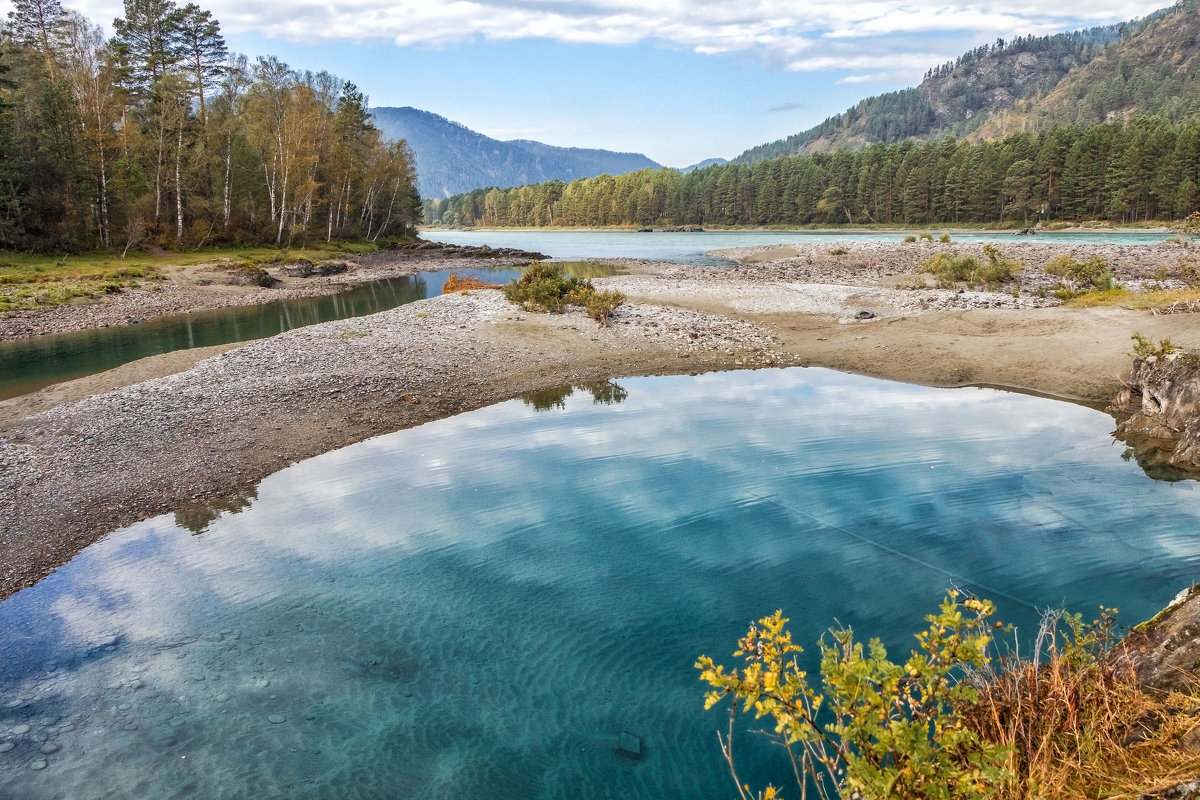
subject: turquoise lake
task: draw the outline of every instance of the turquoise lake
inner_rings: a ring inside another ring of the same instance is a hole
[[[165,515],[113,533],[43,581],[0,605],[0,798],[435,798],[513,800],[536,798],[730,798],[734,792],[715,740],[724,712],[704,712],[694,661],[703,652],[726,662],[749,621],[782,608],[806,648],[836,619],[907,653],[914,632],[952,584],[996,600],[1000,616],[1030,635],[1041,608],[1062,606],[1091,615],[1099,604],[1118,606],[1128,625],[1151,615],[1200,574],[1200,484],[1150,481],[1112,440],[1110,417],[1081,406],[987,389],[937,390],[807,368],[620,380],[613,386],[505,403],[374,439],[297,464],[264,480],[238,513]],[[780,752],[744,739],[739,764],[757,784],[789,780]],[[633,762],[614,751],[623,730],[642,738],[643,758]]]

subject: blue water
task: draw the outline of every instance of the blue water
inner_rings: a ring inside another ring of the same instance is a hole
[[[832,245],[851,242],[902,242],[907,232],[715,231],[691,233],[641,232],[621,230],[455,230],[427,229],[420,236],[429,240],[468,245],[487,244],[494,247],[514,247],[540,252],[560,261],[593,258],[630,258],[701,264],[725,263],[707,254],[712,251],[729,248],[781,244],[813,244]],[[1161,243],[1172,234],[1165,233],[1098,232],[1081,233],[1046,233],[1028,237],[1018,237],[1009,232],[953,232],[953,241],[966,244],[1023,242],[1145,245]]]
[[[809,368],[622,380],[624,402],[603,404],[579,390],[559,405],[514,401],[375,439],[295,465],[263,481],[240,513],[223,513],[205,527],[196,512],[159,517],[111,534],[50,577],[0,605],[0,798],[438,798],[508,800],[539,798],[729,798],[733,792],[715,740],[724,712],[705,712],[693,661],[704,652],[726,662],[749,620],[783,608],[799,641],[809,646],[835,619],[903,648],[952,583],[999,601],[999,615],[1028,633],[1041,607],[1063,605],[1090,615],[1100,603],[1118,606],[1129,623],[1149,616],[1200,573],[1200,484],[1152,482],[1110,441],[1111,418],[1084,407],[986,389],[936,390]],[[739,762],[756,783],[789,780],[778,750],[745,739]],[[614,752],[622,730],[641,736],[645,756],[636,763]]]

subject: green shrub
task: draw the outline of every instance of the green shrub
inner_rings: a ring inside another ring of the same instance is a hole
[[[714,689],[706,694],[706,709],[728,697],[732,699],[731,719],[739,711],[772,718],[776,735],[792,759],[798,782],[813,780],[823,797],[914,798],[986,798],[992,785],[1007,779],[1008,748],[987,742],[963,724],[954,710],[979,700],[978,690],[963,676],[983,670],[990,660],[992,603],[972,598],[959,600],[957,591],[950,591],[937,614],[927,616],[929,627],[917,635],[919,646],[904,662],[891,661],[881,641],[857,642],[850,628],[835,628],[820,643],[822,687],[813,687],[794,657],[803,650],[793,643],[780,611],[752,625],[733,656],[745,659],[744,667],[727,671],[704,655],[696,663],[702,681]],[[731,740],[722,739],[722,749],[734,772]],[[777,798],[777,790],[770,786],[760,797]]]
[[[1146,781],[1195,774],[1195,756],[1179,747],[1180,738],[1194,727],[1195,694],[1144,692],[1134,672],[1109,659],[1117,644],[1116,609],[1101,606],[1099,617],[1087,624],[1080,613],[1045,611],[1028,654],[995,638],[997,629],[1013,635],[1014,628],[990,621],[994,604],[951,591],[916,638],[918,645],[903,662],[892,661],[878,638],[862,644],[847,627],[836,627],[820,640],[820,684],[811,685],[796,656],[803,650],[793,643],[780,611],[753,624],[733,655],[743,662],[729,670],[703,655],[696,664],[707,687],[706,709],[730,697],[728,733],[718,739],[742,800],[776,800],[782,796],[773,785],[757,793],[740,777],[733,756],[734,722],[739,712],[770,720],[765,734],[777,743],[790,761],[800,797],[885,798],[956,800],[1145,796]]]
[[[922,232],[924,233],[919,234],[919,240],[923,242],[927,241],[933,243],[933,235],[927,232]]]
[[[589,315],[604,327],[616,309],[626,298],[618,292],[612,291],[597,292],[589,280],[565,274],[559,265],[541,262],[528,266],[521,277],[505,285],[502,291],[510,302],[518,303],[527,310],[554,313],[562,313],[569,304],[583,307]]]
[[[916,243],[917,239],[915,235],[905,235],[903,242],[907,243]]]
[[[980,262],[974,256],[943,252],[938,253],[922,262],[920,271],[933,274],[938,280],[940,286],[951,287],[958,282],[968,281],[973,273],[981,267]]]
[[[976,275],[972,277],[973,282],[980,284],[987,288],[995,288],[1002,284],[1013,280],[1015,273],[1023,267],[1023,261],[1005,258],[1000,250],[991,244],[984,244],[982,249],[987,261]]]
[[[1115,282],[1107,261],[1101,257],[1094,257],[1082,262],[1064,254],[1055,257],[1046,264],[1044,269],[1046,273],[1063,279],[1055,289],[1055,294],[1061,299],[1065,300],[1078,295],[1096,291],[1106,291],[1115,287]]]
[[[951,235],[948,233],[942,233],[938,240],[942,243],[951,243]]]
[[[1173,353],[1181,349],[1168,338],[1164,338],[1156,345],[1149,339],[1138,332],[1134,332],[1131,337],[1134,342],[1134,355],[1141,357],[1159,357]]]
[[[505,296],[510,302],[519,303],[527,310],[561,313],[568,303],[567,297],[583,283],[572,276],[564,274],[558,265],[545,263],[536,263],[526,268],[521,277],[507,284],[503,289]]]
[[[830,255],[837,256],[846,255],[848,251],[842,247],[835,247],[828,251]]]
[[[938,253],[923,262],[919,271],[935,275],[941,287],[950,288],[959,283],[964,282],[971,286],[993,289],[1013,280],[1014,274],[1021,266],[1021,262],[1005,258],[999,249],[990,244],[986,244],[982,247],[986,260],[982,262],[973,256],[956,253]]]
[[[613,313],[626,299],[624,295],[616,291],[596,291],[589,284],[587,288],[573,293],[573,302],[580,304],[584,307],[589,316],[602,326],[606,326]]]

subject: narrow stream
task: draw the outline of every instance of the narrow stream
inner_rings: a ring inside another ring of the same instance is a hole
[[[264,338],[298,327],[339,319],[364,316],[439,294],[451,269],[364,283],[338,295],[269,302],[259,305],[230,307],[157,318],[134,325],[93,329],[0,342],[0,400],[26,394],[52,384],[102,372],[144,357],[173,351]],[[520,276],[520,269],[487,271],[488,281],[502,283]]]

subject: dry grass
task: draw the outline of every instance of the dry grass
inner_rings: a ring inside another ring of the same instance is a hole
[[[1078,640],[1057,631],[1058,619],[1052,616],[1042,625],[1033,661],[1002,660],[994,671],[973,677],[980,689],[979,702],[958,710],[968,726],[989,741],[1010,747],[1010,783],[996,790],[996,798],[1132,798],[1200,776],[1200,754],[1180,747],[1180,739],[1199,724],[1197,697],[1179,694],[1154,694],[1141,690],[1132,673],[1115,670],[1095,655],[1107,646],[1107,639],[1094,648],[1077,646]]]
[[[469,275],[464,275],[460,276],[456,273],[451,272],[447,278],[442,289],[442,294],[451,294],[459,292],[464,292],[483,289],[499,289],[503,287],[503,284],[489,283]]]
[[[1152,310],[1166,308],[1176,303],[1200,303],[1200,289],[1163,290],[1139,292],[1134,292],[1124,288],[1115,288],[1104,291],[1090,292],[1075,297],[1068,301],[1068,305],[1078,307],[1120,307],[1138,310]]]

